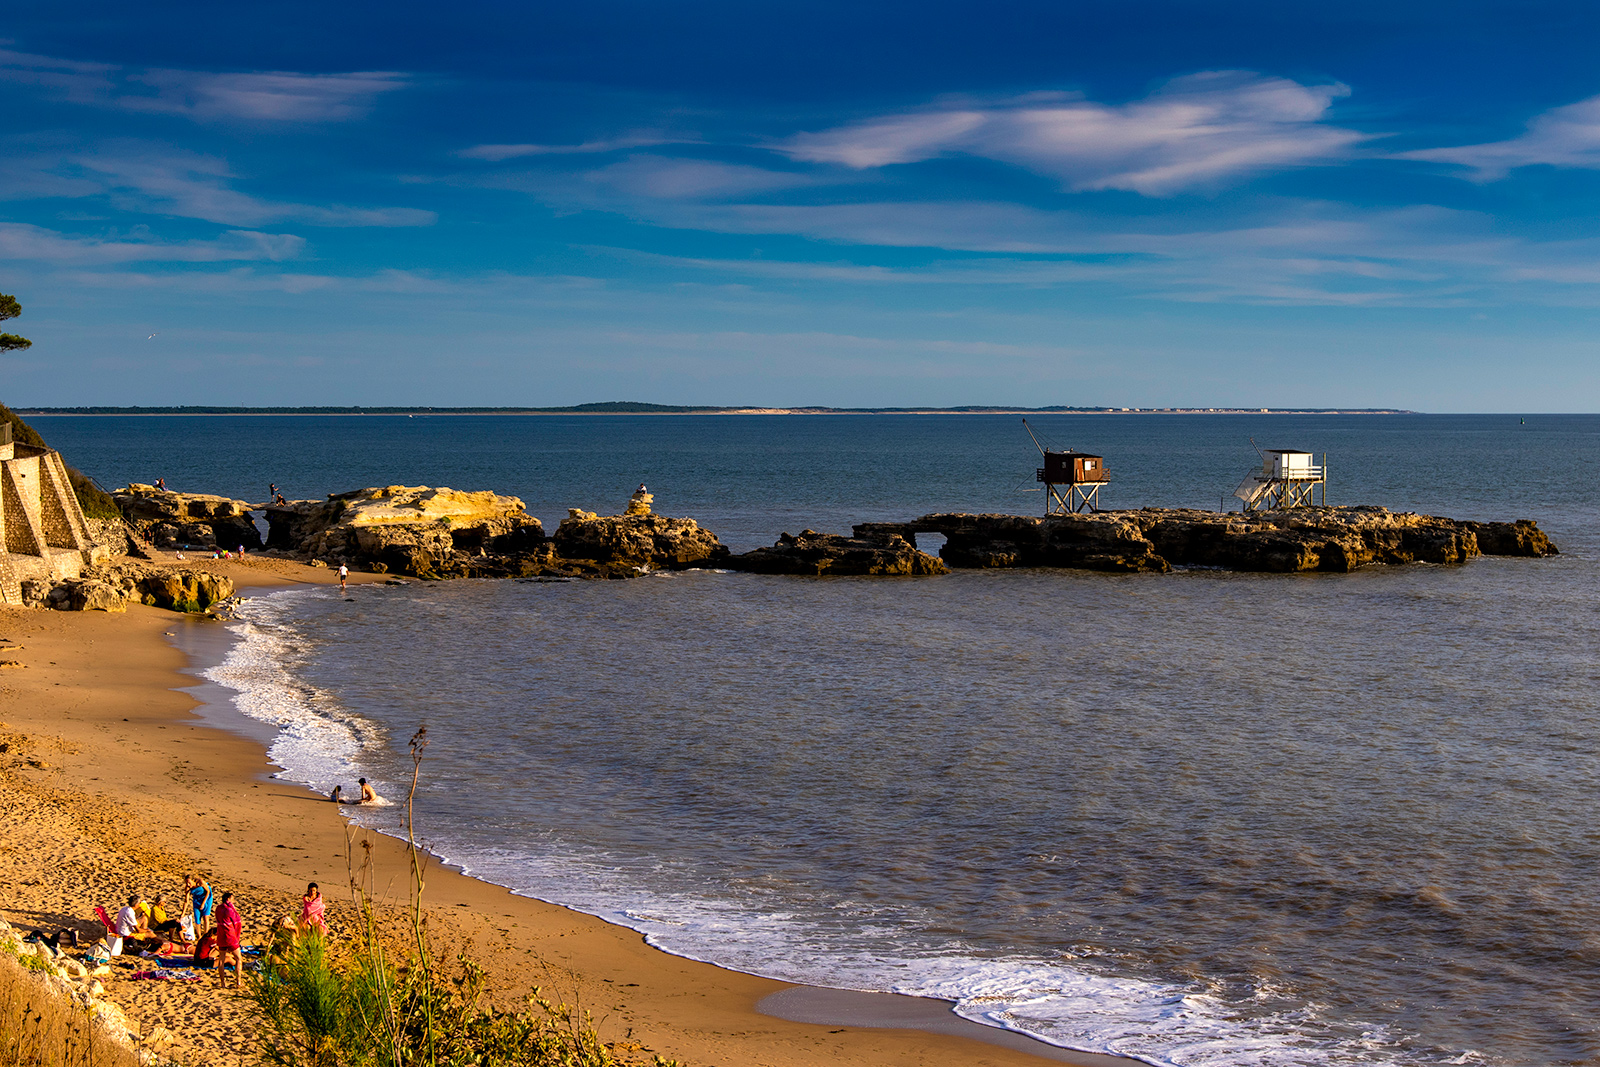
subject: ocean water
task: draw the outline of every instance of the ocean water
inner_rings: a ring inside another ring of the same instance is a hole
[[[1070,1047],[1177,1065],[1580,1064],[1600,1061],[1600,663],[1595,561],[1600,417],[1055,416],[1030,419],[1049,441],[1107,455],[1111,506],[1216,506],[1255,459],[1250,444],[1327,451],[1333,499],[1472,518],[1537,518],[1563,548],[1556,558],[1372,569],[1351,575],[1267,576],[1192,570],[1156,577],[1053,571],[963,572],[932,579],[805,579],[698,572],[603,583],[450,582],[277,593],[248,602],[240,643],[211,677],[237,690],[241,711],[281,727],[272,751],[284,777],[325,789],[362,773],[396,796],[408,776],[407,738],[429,726],[417,818],[427,845],[478,876],[638,928],[664,950],[794,981],[949,997],[963,1015]],[[302,496],[400,481],[515,493],[551,525],[570,505],[614,511],[642,479],[666,513],[693,515],[741,549],[792,531],[946,510],[1037,511],[1031,446],[1013,417],[817,417],[38,419],[48,440],[106,485],[132,478],[260,498],[269,479]],[[392,830],[394,809],[360,814]]]

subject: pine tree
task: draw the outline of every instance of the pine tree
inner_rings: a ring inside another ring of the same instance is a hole
[[[21,306],[14,296],[0,293],[0,322],[15,318],[21,314]],[[9,333],[0,333],[0,352],[4,352],[29,348],[32,343],[29,339]]]

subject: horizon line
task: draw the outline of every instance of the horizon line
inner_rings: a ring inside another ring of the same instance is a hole
[[[315,415],[706,415],[953,414],[997,415],[1004,414],[1336,414],[1414,415],[1423,413],[1400,408],[1216,407],[1183,406],[1149,407],[1052,405],[1037,407],[982,405],[893,407],[761,406],[668,405],[639,402],[601,402],[566,406],[470,406],[328,405],[306,406],[280,405],[136,405],[18,406],[13,409],[18,415],[35,416],[67,415],[94,416]]]

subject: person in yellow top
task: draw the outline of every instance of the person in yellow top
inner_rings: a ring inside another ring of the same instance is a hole
[[[167,940],[183,941],[180,922],[177,918],[168,916],[163,895],[157,894],[149,905],[148,927],[151,932]]]
[[[152,905],[146,901],[142,894],[136,894],[137,900],[132,905],[140,930],[145,931],[151,931],[151,923]]]

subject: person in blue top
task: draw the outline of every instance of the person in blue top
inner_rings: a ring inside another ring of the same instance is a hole
[[[209,923],[214,904],[212,887],[197,872],[185,875],[185,887],[190,897],[194,919],[196,938],[203,934]]]

